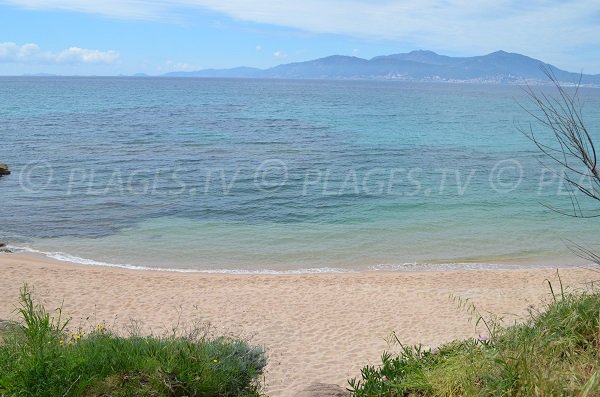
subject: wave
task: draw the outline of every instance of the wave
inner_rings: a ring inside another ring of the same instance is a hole
[[[174,268],[154,267],[129,264],[121,264],[104,262],[91,259],[84,258],[61,252],[49,252],[37,250],[26,246],[13,246],[9,245],[8,247],[16,252],[22,252],[41,255],[55,260],[85,265],[118,268],[133,270],[148,270],[166,272],[189,273],[237,274],[240,275],[261,274],[265,275],[290,274],[308,274],[331,273],[353,273],[357,270],[327,267],[317,268],[311,268],[287,270],[257,269],[259,270],[233,269],[202,269]]]
[[[558,266],[547,264],[522,264],[470,262],[442,263],[418,263],[391,264],[384,264],[369,266],[369,271],[408,272],[429,272],[454,271],[477,270],[500,270],[523,269],[563,268],[576,266],[566,264]]]
[[[361,269],[351,268],[322,267],[316,268],[305,268],[286,270],[262,269],[253,270],[243,269],[202,269],[157,267],[105,262],[84,258],[59,251],[55,252],[42,251],[26,246],[14,246],[7,246],[14,251],[40,255],[63,262],[85,265],[118,268],[133,270],[148,270],[164,272],[189,273],[225,274],[242,275],[271,275],[304,274],[343,273],[355,273],[363,271],[382,272],[421,272],[475,270],[505,270],[582,267],[581,265],[567,264],[556,265],[546,264],[528,264],[488,263],[464,263],[460,262],[452,263],[421,263],[381,264],[366,266]]]

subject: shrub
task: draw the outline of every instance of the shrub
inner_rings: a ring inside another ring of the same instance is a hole
[[[196,329],[183,336],[170,335],[165,337],[132,335],[125,337],[114,334],[102,324],[89,333],[67,332],[68,321],[62,320],[60,310],[57,318],[52,317],[42,305],[34,302],[30,290],[25,286],[21,291],[19,312],[22,322],[5,331],[4,341],[0,348],[0,395],[15,396],[191,396],[259,396],[259,379],[266,364],[264,351],[241,340],[221,337],[212,339]]]
[[[419,346],[401,346],[401,352],[396,357],[386,353],[382,356],[382,364],[378,367],[369,366],[362,369],[360,378],[348,381],[353,395],[358,397],[371,396],[570,396],[593,397],[600,396],[600,293],[579,294],[563,292],[541,311],[533,313],[525,323],[506,328],[501,327],[494,319],[486,321],[491,338],[472,339],[444,344],[436,352],[425,351]]]

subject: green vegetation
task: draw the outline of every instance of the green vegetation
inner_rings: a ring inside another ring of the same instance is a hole
[[[99,325],[91,333],[71,332],[67,329],[68,321],[62,320],[60,309],[55,319],[41,305],[34,302],[30,291],[26,286],[21,290],[20,314],[23,321],[3,331],[0,353],[0,395],[13,396],[193,396],[259,396],[259,380],[266,362],[263,349],[249,346],[245,341],[222,338],[210,338],[196,329],[181,337],[171,336],[163,337],[130,335],[125,337],[115,335],[103,325]]]
[[[530,317],[525,323],[505,328],[499,325],[499,319],[484,319],[491,337],[454,342],[441,346],[436,352],[425,351],[420,347],[410,347],[400,344],[401,352],[397,357],[384,352],[381,367],[368,366],[362,369],[362,380],[353,379],[349,381],[350,387],[356,397],[371,396],[569,396],[592,397],[600,396],[600,293],[568,293],[562,292],[541,311],[532,312]]]

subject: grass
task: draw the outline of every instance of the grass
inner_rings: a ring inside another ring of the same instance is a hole
[[[89,396],[260,396],[259,380],[266,363],[265,353],[262,349],[250,346],[245,341],[228,338],[211,338],[197,329],[188,332],[183,336],[141,336],[134,334],[124,337],[115,335],[102,324],[89,333],[69,332],[67,328],[69,322],[61,318],[61,310],[54,318],[42,306],[34,301],[30,289],[26,286],[21,289],[19,313],[22,321],[3,331],[0,349],[0,396]]]
[[[376,396],[565,396],[600,397],[600,293],[567,293],[562,291],[539,311],[532,311],[529,319],[522,324],[503,328],[497,318],[485,319],[479,315],[478,322],[483,320],[490,334],[489,338],[472,339],[445,344],[436,351],[425,350],[418,346],[404,346],[398,340],[401,350],[399,355],[383,354],[381,366],[365,366],[361,372],[361,378],[349,380],[350,389],[355,397]],[[471,310],[477,313],[476,308],[470,305]]]

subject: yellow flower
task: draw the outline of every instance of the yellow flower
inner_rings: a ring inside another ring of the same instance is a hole
[[[81,337],[80,333],[79,335],[78,333],[75,337],[76,340],[79,340]]]
[[[60,339],[62,340],[59,340],[59,345],[62,346],[64,345],[64,340]]]
[[[217,359],[213,359],[214,364],[215,363],[218,363],[220,361]]]
[[[102,324],[99,324],[97,327],[98,331],[101,332],[102,332],[104,328]]]

